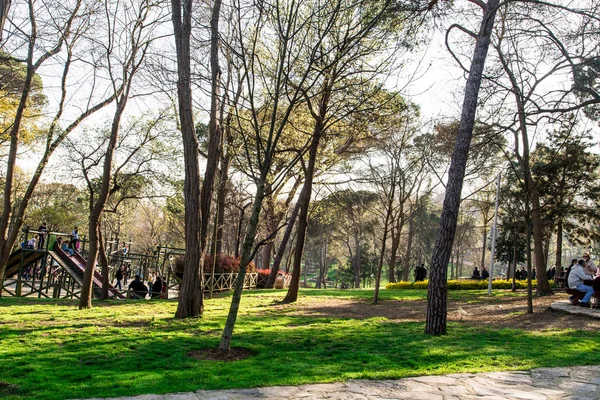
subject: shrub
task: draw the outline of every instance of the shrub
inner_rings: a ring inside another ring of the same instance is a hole
[[[488,288],[488,280],[449,280],[446,287],[450,290],[475,290],[479,289],[483,290]],[[407,282],[403,281],[392,283],[388,283],[385,289],[427,289],[428,285],[428,280],[417,282]],[[512,280],[494,280],[492,283],[492,289],[512,289]],[[516,283],[516,289],[527,289],[527,280],[518,280]],[[532,287],[536,289],[537,281],[533,279],[532,283]]]
[[[219,254],[216,259],[215,268],[215,273],[239,273],[240,258],[224,254]],[[184,256],[179,256],[174,259],[174,265],[173,272],[179,277],[183,276],[184,264]],[[212,273],[213,257],[206,253],[204,260],[203,273]],[[253,273],[257,271],[254,262],[250,262],[247,268],[247,273]]]

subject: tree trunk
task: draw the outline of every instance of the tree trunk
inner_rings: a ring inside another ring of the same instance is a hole
[[[107,200],[109,195],[112,173],[113,157],[118,141],[120,126],[120,122],[126,106],[128,97],[128,90],[120,96],[120,100],[117,103],[117,108],[114,115],[111,127],[111,134],[104,158],[103,173],[100,188],[93,208],[89,217],[89,244],[88,257],[85,268],[79,305],[79,309],[88,309],[92,307],[92,300],[93,280],[99,249],[99,238],[100,220]]]
[[[531,277],[532,267],[532,263],[531,256],[532,252],[531,245],[531,222],[529,218],[527,220],[526,240],[527,262],[527,295],[528,293],[527,300],[527,311],[529,314],[533,314],[532,287]]]
[[[550,287],[546,273],[546,259],[544,255],[543,237],[541,217],[540,202],[537,189],[532,183],[531,191],[532,207],[531,212],[533,229],[534,247],[535,262],[537,285],[536,293],[539,295],[554,294]]]
[[[294,302],[297,300],[299,288],[299,282],[301,270],[301,265],[304,248],[307,227],[308,225],[308,213],[312,191],[312,186],[315,166],[320,139],[323,132],[321,123],[317,122],[314,130],[310,148],[308,164],[305,173],[305,179],[303,187],[299,197],[298,202],[300,209],[298,217],[298,223],[296,235],[296,244],[293,261],[291,282],[286,295],[282,302],[286,304]]]
[[[175,318],[197,317],[203,314],[203,292],[201,288],[203,261],[201,243],[201,233],[202,227],[200,206],[200,176],[198,158],[198,145],[193,118],[191,84],[190,47],[192,0],[172,0],[172,20],[174,28],[177,58],[178,81],[177,86],[180,124],[183,142],[185,177],[184,181],[185,227],[185,234],[186,250],[184,258],[184,271]]]
[[[403,281],[409,281],[410,266],[412,255],[412,246],[414,235],[414,224],[412,218],[409,222],[407,244],[405,257],[404,262]]]
[[[264,196],[265,188],[264,176],[258,183],[252,212],[245,237],[240,264],[240,268],[233,293],[232,300],[230,308],[220,343],[219,350],[227,352],[230,348],[231,341],[239,308],[247,266],[251,260],[254,239],[258,226],[258,222]]]
[[[216,237],[214,243],[215,248],[212,254],[218,254],[222,253],[224,223],[228,177],[230,162],[231,162],[230,157],[226,156],[221,159],[221,166],[219,172],[219,184],[217,194],[217,202]]]
[[[273,288],[278,272],[279,272],[281,263],[285,254],[285,249],[293,230],[294,224],[300,209],[300,203],[298,202],[294,207],[294,208],[287,224],[286,229],[279,245],[273,264],[266,284],[266,288]]]
[[[485,266],[485,259],[487,240],[487,228],[484,223],[483,232],[483,236],[482,240],[483,244],[482,249],[482,253],[480,267],[480,268],[482,271]]]
[[[271,256],[273,251],[274,246],[273,241],[270,241],[266,244],[265,244],[262,250],[262,258],[261,262],[262,266],[262,269],[269,269],[270,267]]]
[[[563,231],[563,223],[561,218],[558,222],[557,226],[556,249],[556,253],[555,264],[556,272],[554,276],[554,280],[556,284],[556,279],[560,276],[560,272],[562,264],[562,253]]]
[[[355,245],[356,247],[355,252],[355,256],[353,259],[354,283],[354,288],[360,289],[361,258],[360,237],[360,232],[355,232]]]
[[[393,228],[391,233],[392,239],[389,268],[388,271],[388,281],[391,283],[396,282],[395,271],[396,262],[397,256],[397,250],[399,246],[399,242],[400,234],[394,233],[397,232],[396,228]]]
[[[12,0],[0,0],[0,43],[3,39],[3,32],[6,19],[8,12],[9,12]],[[1,273],[0,276],[1,278]]]
[[[242,230],[244,220],[245,210],[248,205],[244,205],[240,210],[240,214],[238,222],[238,224],[236,232],[235,253],[235,257],[238,258],[240,257],[240,246],[241,242]]]
[[[24,82],[20,100],[10,132],[10,141],[6,167],[6,173],[4,185],[4,196],[2,213],[0,217],[0,249],[2,252],[0,255],[0,276],[3,280],[8,259],[14,245],[14,241],[11,242],[9,235],[9,227],[12,221],[12,212],[13,204],[12,202],[14,177],[20,136],[20,128],[30,91],[33,78],[35,71],[31,61],[33,57],[34,45],[33,40],[29,47],[29,51],[26,76]],[[10,4],[4,4],[7,10]]]
[[[380,253],[376,275],[375,289],[374,292],[373,303],[377,305],[379,298],[379,288],[381,279],[381,275],[385,252],[387,239],[388,227],[392,212],[392,200],[388,204],[384,225],[384,229],[381,248]],[[395,193],[395,186],[393,186],[391,192],[390,198],[393,200]]]
[[[105,247],[102,233],[100,228],[98,235],[99,260],[102,270],[102,292],[101,299],[106,301],[109,297],[109,265]]]
[[[428,300],[425,333],[433,335],[445,335],[447,327],[447,269],[456,230],[458,213],[460,205],[461,194],[470,145],[473,131],[479,91],[482,79],[482,75],[492,33],[496,11],[500,0],[488,0],[475,45],[472,61],[466,86],[458,135],[448,175],[448,180],[439,229],[433,251],[428,291]]]

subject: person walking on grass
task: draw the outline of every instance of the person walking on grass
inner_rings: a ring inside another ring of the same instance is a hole
[[[116,270],[115,277],[117,281],[115,288],[117,288],[120,290],[122,290],[122,286],[121,281],[123,280],[124,274],[122,268],[124,267],[122,267]]]

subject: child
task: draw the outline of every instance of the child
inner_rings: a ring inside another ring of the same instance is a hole
[[[74,252],[69,246],[69,242],[67,241],[63,241],[62,244],[61,249],[70,256],[73,256]]]
[[[35,249],[37,240],[38,239],[38,235],[36,235],[30,239],[27,243],[27,249]]]

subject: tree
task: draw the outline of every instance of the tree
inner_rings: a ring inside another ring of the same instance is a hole
[[[106,17],[107,51],[106,63],[109,67],[109,74],[112,81],[116,107],[112,118],[108,142],[103,159],[102,176],[96,197],[89,218],[89,245],[88,254],[82,286],[79,309],[92,308],[92,281],[101,245],[100,230],[100,223],[106,203],[110,194],[114,156],[121,130],[121,121],[131,94],[133,94],[134,79],[145,61],[145,57],[154,38],[156,22],[160,17],[160,11],[155,4],[147,0],[141,0],[140,3],[132,2],[113,4],[106,0],[104,7]]]
[[[4,66],[19,65],[18,70],[24,65],[24,71],[11,76],[21,76],[14,86],[20,93],[14,116],[10,123],[9,146],[5,179],[2,214],[0,218],[0,278],[4,274],[6,263],[18,237],[29,202],[51,156],[68,135],[74,130],[89,116],[111,103],[115,97],[114,93],[105,98],[95,99],[93,95],[99,88],[101,69],[97,64],[89,68],[89,63],[83,61],[83,53],[90,51],[91,44],[93,49],[96,43],[90,44],[86,36],[93,16],[98,12],[97,3],[85,3],[80,0],[63,5],[63,3],[48,0],[41,2],[28,2],[26,9],[14,14],[17,19],[11,24],[22,27],[11,31],[4,44]],[[27,128],[26,122],[29,104],[39,104],[39,85],[35,74],[50,60],[61,59],[60,93],[58,105],[45,131],[45,144],[41,158],[19,202],[15,203],[10,195],[13,190],[15,169],[19,147]],[[75,103],[81,100],[80,95],[85,97],[83,111],[68,121],[64,114],[65,108],[71,101]],[[71,82],[72,77],[71,72],[75,65],[82,68],[79,72],[89,74],[91,83],[82,87]]]
[[[584,4],[582,8],[571,8],[551,3],[519,3],[503,10],[497,36],[493,44],[497,61],[492,75],[488,77],[490,97],[502,103],[502,112],[494,114],[495,125],[505,132],[513,134],[514,153],[521,166],[525,194],[528,199],[526,206],[532,222],[535,264],[538,279],[536,290],[538,294],[552,293],[546,274],[546,253],[544,249],[544,233],[542,215],[542,205],[538,185],[532,173],[531,148],[536,129],[546,121],[555,119],[562,113],[577,110],[596,101],[600,101],[600,95],[593,100],[582,102],[576,91],[584,89],[577,77],[581,66],[598,59],[597,50],[590,50],[598,41],[586,35],[581,37],[577,34],[586,27],[599,21],[597,4]],[[553,87],[552,79],[570,79],[575,83],[570,87]],[[594,86],[585,88],[588,94],[594,94]],[[529,46],[534,39],[536,43],[535,49]]]
[[[488,3],[476,2],[484,10],[478,34],[474,36],[476,40],[466,85],[458,134],[455,148],[450,166],[439,230],[437,235],[432,257],[428,290],[428,300],[425,333],[435,335],[446,335],[447,317],[447,266],[449,261],[457,225],[457,218],[466,166],[472,137],[479,90],[481,84],[483,71],[492,33],[494,22],[499,0],[488,0]]]
[[[600,220],[596,205],[600,199],[600,187],[597,183],[600,165],[600,160],[597,155],[590,152],[592,146],[591,137],[588,133],[579,131],[576,118],[567,118],[554,130],[549,132],[547,142],[539,144],[532,155],[532,170],[542,201],[542,210],[543,220],[547,222],[544,227],[545,232],[556,232],[556,252],[555,265],[559,272],[562,264],[562,250],[563,234],[566,233],[572,241],[589,246],[600,239],[595,229],[590,229],[590,225],[596,225]]]
[[[379,118],[384,118],[406,105],[401,101],[395,101],[394,95],[389,96],[380,83],[374,83],[380,74],[391,67],[392,62],[383,55],[394,46],[396,51],[400,48],[411,46],[412,35],[417,31],[415,22],[416,11],[403,9],[402,4],[385,1],[380,3],[360,0],[350,2],[344,1],[330,2],[330,8],[322,10],[323,16],[329,19],[327,23],[318,27],[312,34],[323,41],[319,50],[322,54],[316,65],[320,73],[314,85],[303,92],[313,123],[303,186],[299,199],[300,207],[298,216],[297,237],[294,255],[292,279],[284,303],[297,301],[301,265],[307,225],[307,217],[311,198],[315,167],[321,141],[338,123],[351,126],[350,119],[358,120],[352,115],[368,114],[374,117],[366,123],[373,123]],[[380,58],[378,65],[372,64],[372,58]],[[393,110],[387,115],[383,111],[388,107]],[[394,5],[394,14],[389,12]],[[383,100],[379,105],[376,100]]]

